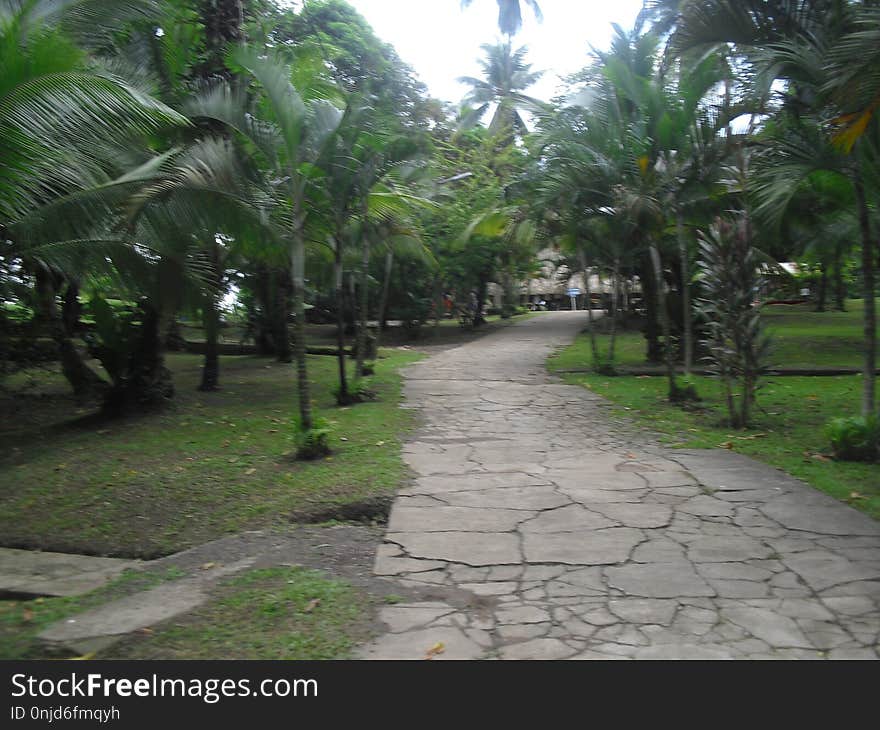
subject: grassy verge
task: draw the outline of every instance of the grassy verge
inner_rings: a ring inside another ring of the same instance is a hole
[[[189,614],[133,635],[90,658],[100,659],[347,659],[353,646],[366,637],[370,629],[370,598],[344,582],[325,578],[318,572],[296,567],[278,567],[250,570],[225,581],[214,589],[211,599],[203,606]],[[0,658],[17,660],[43,657],[35,637],[50,624],[111,601],[180,576],[171,569],[166,576],[129,571],[105,587],[81,596],[65,598],[42,598],[25,601],[0,601]]]
[[[8,660],[35,658],[40,656],[35,638],[40,632],[54,622],[88,610],[118,598],[151,588],[166,580],[171,580],[181,577],[182,573],[176,569],[170,569],[164,574],[127,571],[103,587],[79,596],[67,597],[51,597],[17,601],[13,600],[0,601],[0,658]]]
[[[369,599],[346,583],[325,578],[316,572],[294,567],[279,567],[252,570],[234,577],[218,587],[207,604],[184,617],[155,627],[150,631],[135,635],[101,653],[100,659],[219,659],[312,660],[348,658],[354,645],[368,634],[370,612],[364,610]]]
[[[806,305],[772,305],[765,307],[763,315],[767,330],[773,340],[771,363],[774,367],[803,368],[820,367],[841,367],[860,368],[862,364],[862,328],[863,304],[861,300],[849,300],[846,312],[816,312]],[[618,334],[616,342],[616,364],[621,367],[644,367],[646,344],[642,332],[623,332]],[[582,333],[572,346],[555,355],[548,364],[552,370],[587,369],[591,360],[589,337]],[[609,336],[600,334],[598,338],[602,354],[607,352]]]
[[[667,381],[661,377],[608,377],[590,374],[565,376],[567,381],[586,387],[618,404],[618,413],[634,417],[638,425],[658,434],[669,446],[685,448],[728,448],[778,467],[876,518],[880,518],[880,465],[832,461],[829,457],[824,425],[834,416],[857,413],[862,385],[860,376],[818,377],[781,377],[768,380],[758,396],[760,408],[756,412],[754,427],[746,432],[733,431],[721,425],[724,414],[719,383],[713,379],[698,377],[693,379],[703,400],[698,407],[687,410],[669,404],[666,399]]]
[[[77,412],[58,373],[43,371],[16,374],[18,395],[6,401],[13,418],[0,424],[0,436],[8,446],[0,460],[0,481],[8,486],[0,496],[0,545],[144,558],[170,553],[226,534],[286,522],[292,512],[353,503],[395,490],[407,473],[398,446],[413,422],[410,412],[399,408],[401,378],[397,369],[421,357],[414,351],[386,350],[370,382],[380,399],[348,408],[336,408],[332,392],[336,379],[336,360],[328,357],[309,358],[315,414],[331,422],[333,454],[320,462],[298,463],[290,459],[296,402],[294,367],[258,357],[221,357],[221,392],[198,393],[201,357],[181,354],[168,357],[177,390],[174,406],[161,414],[101,424],[70,422],[71,414],[88,415],[88,411]]]

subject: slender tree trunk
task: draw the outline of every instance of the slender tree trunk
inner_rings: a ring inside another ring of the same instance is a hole
[[[618,313],[618,294],[619,272],[619,257],[615,257],[613,265],[612,274],[611,311],[610,340],[607,367],[611,372],[615,370],[615,356]]]
[[[220,316],[217,298],[222,279],[219,245],[213,241],[210,250],[213,281],[204,293],[204,307],[205,351],[201,383],[198,390],[207,392],[219,390],[219,334]]]
[[[361,281],[360,300],[359,305],[357,337],[356,377],[361,378],[364,373],[364,364],[367,355],[368,339],[368,333],[367,329],[368,317],[369,293],[368,289],[369,275],[370,249],[369,235],[367,230],[362,230],[362,256],[360,277]],[[364,214],[364,221],[367,215]]]
[[[820,262],[820,277],[816,309],[817,312],[825,312],[826,310],[827,289],[828,279],[828,267],[824,262]]]
[[[600,367],[600,358],[593,321],[591,289],[590,280],[590,273],[587,264],[585,252],[581,249],[580,254],[580,261],[584,277],[585,287],[586,304],[588,315],[588,323],[587,328],[589,336],[592,356],[592,366],[596,368]]]
[[[339,381],[339,394],[337,400],[340,405],[347,405],[349,400],[346,370],[344,296],[342,251],[342,239],[338,234],[335,241],[334,256],[334,282],[337,322],[337,354]]]
[[[659,339],[659,334],[656,287],[656,281],[650,256],[646,255],[642,260],[640,278],[646,315],[644,335],[647,343],[646,361],[654,363],[662,362],[662,351]]]
[[[476,311],[474,312],[473,325],[476,326],[484,324],[485,320],[483,316],[483,304],[485,300],[488,286],[488,280],[490,275],[488,272],[480,276],[477,294],[477,302]]]
[[[875,413],[876,341],[875,275],[874,270],[874,244],[871,234],[869,212],[860,165],[855,170],[854,185],[857,201],[862,249],[862,264],[864,283],[864,352],[862,416],[867,417]]]
[[[844,268],[842,247],[839,243],[835,248],[834,257],[834,286],[835,308],[839,311],[846,311],[846,305],[845,301],[846,293],[844,279]]]
[[[379,312],[379,332],[384,332],[387,327],[387,309],[390,287],[390,283],[394,259],[394,252],[390,244],[386,253],[384,275]],[[376,348],[378,348],[379,344],[377,336]]]
[[[273,311],[273,336],[276,358],[279,362],[288,363],[293,362],[293,352],[291,346],[291,339],[289,323],[290,315],[291,291],[293,287],[291,275],[293,263],[286,271],[279,271],[275,279]]]
[[[688,244],[685,232],[682,212],[678,211],[676,217],[681,275],[682,310],[683,324],[684,348],[683,356],[684,362],[684,376],[690,376],[694,349],[693,344],[693,318],[690,295],[690,278]]]
[[[669,318],[666,303],[665,286],[660,255],[656,245],[652,242],[649,249],[654,271],[658,312],[664,340],[664,353],[669,387],[668,396],[671,401],[676,401],[679,397],[679,390],[676,380],[674,358],[674,352],[671,341]]]
[[[310,431],[313,426],[312,411],[308,378],[305,333],[304,283],[305,279],[305,244],[301,206],[298,196],[294,196],[294,223],[292,233],[291,269],[293,292],[294,326],[294,357],[296,362],[300,423],[301,431]]]

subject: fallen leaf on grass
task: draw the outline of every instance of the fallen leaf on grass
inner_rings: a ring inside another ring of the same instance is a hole
[[[29,608],[25,608],[22,614],[21,619],[23,623],[27,623],[33,620],[34,616],[33,610]]]
[[[315,608],[321,604],[321,600],[316,598],[311,600],[306,606],[303,610],[306,613],[311,613]]]
[[[431,648],[427,650],[425,658],[427,660],[431,660],[435,656],[444,653],[445,649],[445,644],[442,642],[436,642]]]
[[[849,499],[856,500],[861,500],[868,499],[868,497],[856,491],[852,491],[849,496]]]
[[[201,569],[204,570],[208,570],[215,567],[216,563],[212,562],[208,562],[201,565]]]
[[[728,450],[733,449],[734,444],[730,441],[728,441],[722,443],[718,445],[720,449],[721,448],[730,449]]]
[[[245,471],[246,476],[247,475],[251,475],[255,473],[256,471],[256,469],[254,468],[250,468]]]
[[[377,441],[375,445],[380,447],[385,445],[385,441]]]

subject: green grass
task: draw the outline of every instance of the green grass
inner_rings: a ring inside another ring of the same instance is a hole
[[[98,655],[99,659],[217,659],[316,660],[349,658],[352,646],[368,632],[369,612],[363,610],[369,599],[346,583],[327,579],[315,572],[293,566],[251,570],[234,577],[218,587],[207,604],[186,616],[155,627],[149,632],[133,636]]]
[[[849,300],[846,312],[815,312],[806,305],[770,305],[764,308],[764,319],[768,334],[772,337],[771,366],[783,368],[839,367],[858,368],[862,367],[862,326],[863,304],[861,300]],[[616,364],[621,367],[645,367],[646,343],[642,332],[623,332],[618,334],[616,345]],[[585,333],[579,335],[574,345],[551,358],[549,365],[552,370],[572,370],[589,368],[591,358],[589,337]],[[598,335],[602,354],[607,352],[609,339],[608,335]]]
[[[168,358],[177,390],[174,406],[160,414],[101,424],[68,422],[76,411],[59,374],[43,370],[18,374],[5,385],[30,394],[5,400],[3,409],[16,409],[12,418],[0,424],[0,436],[7,446],[0,458],[0,482],[9,486],[0,497],[0,544],[73,552],[144,557],[171,553],[227,534],[287,522],[292,512],[354,502],[397,489],[407,472],[400,456],[400,442],[412,424],[411,412],[399,408],[401,379],[397,368],[420,358],[417,352],[387,349],[369,383],[380,399],[348,408],[337,408],[331,392],[336,382],[336,359],[312,356],[309,362],[315,412],[333,428],[331,457],[311,463],[292,461],[296,384],[293,366],[258,357],[221,357],[221,392],[198,393],[201,357],[176,353]]]
[[[34,637],[52,623],[96,607],[115,599],[154,587],[164,581],[177,579],[183,574],[178,569],[170,568],[163,574],[128,570],[104,586],[83,595],[70,597],[50,597],[16,601],[10,600],[0,601],[0,658],[7,660],[40,657],[40,651]]]
[[[590,374],[564,376],[568,382],[579,384],[609,399],[619,406],[617,413],[635,417],[637,425],[659,434],[662,441],[674,447],[691,448],[729,448],[780,468],[838,499],[844,501],[876,518],[880,518],[880,465],[832,461],[829,457],[829,445],[824,433],[825,424],[833,417],[858,412],[861,393],[861,376],[809,377],[780,377],[768,379],[758,396],[759,408],[756,412],[753,428],[747,431],[734,431],[722,425],[724,413],[719,382],[700,376],[693,379],[703,402],[692,411],[668,404],[666,397],[667,383],[664,377],[630,376],[609,377]]]

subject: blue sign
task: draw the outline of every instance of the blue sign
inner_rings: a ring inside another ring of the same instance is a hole
[[[579,288],[570,288],[567,290],[569,298],[570,297],[575,297],[580,295],[581,293],[581,289]]]

